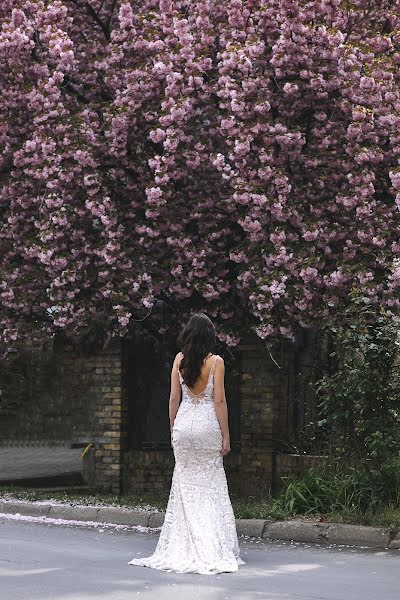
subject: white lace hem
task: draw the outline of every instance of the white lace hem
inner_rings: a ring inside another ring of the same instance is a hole
[[[130,560],[127,564],[138,566],[143,566],[170,572],[185,573],[210,574],[216,574],[230,572],[237,572],[239,565],[247,564],[241,558],[229,560],[222,560],[216,563],[210,564],[203,562],[194,563],[189,561],[184,563],[170,562],[151,556],[146,558],[138,558]]]

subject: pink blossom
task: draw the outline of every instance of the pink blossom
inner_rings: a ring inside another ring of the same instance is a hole
[[[0,7],[0,78],[1,204],[3,212],[0,302],[1,338],[8,343],[22,338],[47,339],[60,328],[74,339],[85,333],[123,335],[138,325],[172,336],[176,320],[164,321],[154,302],[161,290],[179,310],[182,320],[194,302],[215,317],[220,341],[233,347],[248,329],[247,316],[262,340],[275,335],[291,337],[296,327],[340,319],[353,294],[361,293],[378,312],[379,305],[398,311],[398,270],[400,211],[400,92],[396,75],[399,16],[396,3],[386,0],[369,2],[374,19],[365,18],[365,2],[345,4],[326,0],[315,3],[280,1],[249,3],[238,0],[213,4],[206,0],[180,5],[169,0],[114,3],[90,3],[91,10],[83,10],[83,3],[3,0]]]

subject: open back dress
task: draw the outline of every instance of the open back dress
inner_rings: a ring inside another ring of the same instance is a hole
[[[214,355],[206,387],[200,394],[194,394],[185,383],[178,367],[182,396],[172,431],[172,444],[175,460],[170,492],[164,521],[155,551],[150,557],[132,559],[128,564],[145,566],[168,571],[208,574],[238,571],[238,565],[245,564],[239,555],[239,548],[234,515],[229,495],[222,453],[222,434],[215,410],[214,397],[214,372],[217,355]]]

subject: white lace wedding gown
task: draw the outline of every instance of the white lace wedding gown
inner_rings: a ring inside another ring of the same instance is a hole
[[[145,566],[157,569],[185,573],[211,574],[238,571],[238,565],[245,564],[239,555],[239,548],[234,515],[229,495],[221,451],[222,443],[222,436],[215,409],[213,394],[213,377],[216,358],[215,354],[206,387],[201,394],[194,395],[183,381],[179,371],[182,393],[182,399],[174,423],[172,434],[172,444],[175,460],[175,464],[164,522],[156,548],[150,557],[132,559],[128,564]]]

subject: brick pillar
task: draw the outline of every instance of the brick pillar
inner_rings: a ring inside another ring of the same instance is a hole
[[[277,405],[280,400],[281,392],[281,374],[271,358],[267,349],[261,340],[250,338],[239,346],[241,358],[242,379],[241,388],[241,433],[240,482],[240,493],[244,495],[267,495],[271,493],[273,474],[274,426],[276,421]]]
[[[96,395],[96,407],[94,413],[94,434],[93,439],[95,446],[94,455],[95,485],[100,488],[110,490],[116,494],[120,493],[122,437],[123,406],[121,376],[121,352],[120,343],[117,339],[104,350],[96,354],[93,358],[92,384]]]

